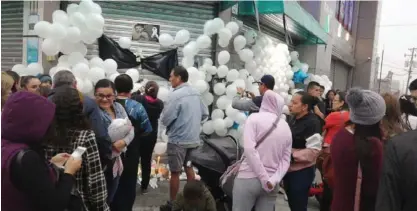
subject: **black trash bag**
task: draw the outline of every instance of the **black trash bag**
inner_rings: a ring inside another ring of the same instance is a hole
[[[171,70],[175,67],[178,66],[178,56],[177,49],[173,49],[171,50],[153,55],[146,58],[141,59],[142,70],[143,69],[144,69],[148,70],[161,77],[167,80],[169,80]]]
[[[138,66],[139,64],[136,59],[137,58],[135,54],[134,54],[128,49],[121,48],[119,44],[111,38],[103,34],[98,40],[99,53],[99,57],[104,60],[107,59],[113,59],[117,64],[119,69],[128,68],[133,68]]]

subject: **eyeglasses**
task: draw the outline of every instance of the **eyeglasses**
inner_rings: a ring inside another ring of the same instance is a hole
[[[109,95],[99,94],[95,94],[96,98],[103,99],[113,99],[115,95],[111,94]]]

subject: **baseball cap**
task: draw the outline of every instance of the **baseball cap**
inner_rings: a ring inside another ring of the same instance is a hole
[[[273,76],[271,75],[265,75],[259,80],[261,81],[254,82],[260,84],[264,84],[268,89],[273,90],[275,85],[275,80]]]

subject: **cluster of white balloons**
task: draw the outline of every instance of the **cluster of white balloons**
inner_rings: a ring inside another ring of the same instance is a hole
[[[46,21],[41,21],[35,24],[34,31],[39,37],[44,38],[41,48],[44,53],[48,56],[53,56],[61,52],[67,55],[70,55],[74,53],[80,53],[83,57],[88,53],[85,44],[92,44],[103,34],[104,20],[101,7],[97,4],[90,0],[82,0],[79,5],[74,3],[68,5],[66,12],[62,10],[57,10],[53,12],[52,17],[53,21],[50,23]]]
[[[44,70],[41,64],[37,63],[32,63],[27,66],[26,66],[22,64],[17,64],[12,67],[12,71],[13,71],[20,75],[21,76],[26,76],[31,75],[35,76],[39,74],[43,74]]]

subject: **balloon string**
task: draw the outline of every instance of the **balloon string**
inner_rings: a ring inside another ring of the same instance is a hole
[[[254,6],[256,21],[257,21],[258,31],[261,32],[260,24],[259,19],[259,13],[258,9],[257,0],[254,0],[253,2]]]

